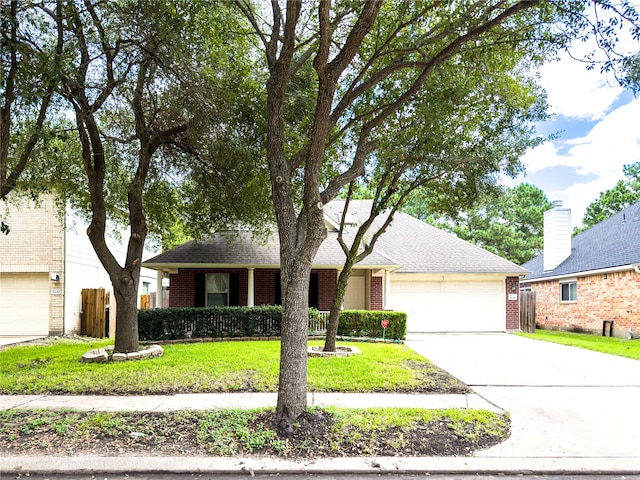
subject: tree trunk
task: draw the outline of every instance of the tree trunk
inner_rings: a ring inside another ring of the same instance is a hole
[[[343,303],[347,285],[352,271],[353,262],[348,262],[341,271],[338,280],[332,306],[330,311],[324,348],[324,352],[336,352],[336,338],[339,324],[339,320],[342,303]]]
[[[116,312],[116,331],[114,351],[121,353],[135,352],[139,350],[138,319],[137,297],[138,289],[138,282],[130,281],[132,282],[125,281],[121,282],[113,282],[114,292],[117,307]]]
[[[290,268],[282,268],[283,313],[281,339],[280,370],[277,409],[279,420],[278,426],[281,430],[292,432],[293,423],[306,408],[307,404],[307,356],[308,334],[308,299],[309,279],[311,268],[310,262],[294,262]]]

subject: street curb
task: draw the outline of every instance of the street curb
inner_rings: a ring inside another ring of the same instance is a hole
[[[0,475],[19,474],[153,474],[166,473],[180,474],[189,473],[271,475],[276,474],[402,474],[502,474],[554,475],[571,474],[627,475],[640,474],[640,457],[631,458],[613,457],[590,458],[582,457],[499,457],[357,457],[292,460],[262,457],[231,458],[227,457],[151,457],[95,456],[58,457],[48,456],[4,456],[0,468]]]

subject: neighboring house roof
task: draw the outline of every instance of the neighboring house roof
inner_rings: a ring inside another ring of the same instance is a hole
[[[461,273],[524,275],[527,270],[511,262],[403,213],[396,213],[392,222],[385,233],[379,238],[372,253],[357,265],[361,268],[389,268],[401,273],[440,273],[444,274]],[[256,238],[249,232],[219,233],[204,241],[191,241],[144,262],[145,267],[158,268],[169,268],[223,265],[273,266],[279,267],[279,245],[277,235],[273,234],[267,239]],[[338,200],[325,205],[325,216],[329,231],[314,260],[314,266],[334,266],[339,269],[344,263],[345,256],[337,241],[337,231],[344,206],[344,200]],[[368,217],[372,204],[370,200],[351,201],[347,218],[349,224],[345,230],[345,240],[349,242],[358,225]],[[374,229],[384,222],[385,216],[381,215],[374,224]]]
[[[544,253],[524,264],[523,267],[533,272],[524,281],[551,277],[570,276],[586,272],[609,269],[620,267],[630,267],[640,264],[640,202],[638,202],[572,238],[571,245],[571,255],[553,270],[544,272]]]

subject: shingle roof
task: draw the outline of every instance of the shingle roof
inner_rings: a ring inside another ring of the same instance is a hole
[[[379,239],[372,254],[357,265],[362,267],[369,266],[396,268],[398,273],[463,273],[523,275],[529,271],[522,267],[403,213],[396,213],[393,221],[387,230]],[[248,232],[236,232],[235,235],[219,233],[202,242],[191,241],[146,261],[144,265],[148,267],[191,265],[257,265],[279,266],[279,245],[277,235],[272,235],[266,240],[257,238]],[[330,230],[314,260],[314,265],[342,267],[345,257],[336,239],[337,232]],[[351,201],[348,219],[358,224],[368,217],[372,203],[366,200]],[[339,224],[344,204],[344,200],[338,200],[325,205],[325,216],[335,224]],[[382,214],[373,226],[380,225],[386,218]],[[354,227],[347,230],[347,236],[354,231]]]
[[[557,267],[553,270],[545,272],[543,265],[544,253],[522,265],[532,273],[525,279],[529,280],[541,278],[574,275],[583,272],[640,264],[640,202],[638,202],[572,238],[571,255]]]

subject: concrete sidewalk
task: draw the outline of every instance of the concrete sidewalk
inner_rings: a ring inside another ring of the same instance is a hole
[[[64,457],[42,456],[6,456],[1,459],[0,475],[34,473],[45,474],[68,473],[86,474],[183,473],[222,474],[236,473],[259,474],[377,474],[383,473],[432,474],[531,474],[564,474],[568,473],[629,474],[640,474],[640,457],[624,458],[609,455],[596,457],[530,456],[521,454],[519,449],[508,449],[491,453],[497,446],[470,457],[363,457],[304,459],[296,460],[261,457],[231,458],[223,457],[176,457],[84,456]],[[249,408],[275,406],[277,395],[273,393],[239,394],[190,394],[147,396],[82,396],[30,395],[0,396],[0,409],[51,408],[70,408],[87,411],[169,411],[182,409]],[[309,406],[378,407],[383,406],[429,408],[484,408],[494,411],[502,411],[477,394],[461,395],[363,394],[328,393],[309,393]]]
[[[88,411],[127,411],[146,412],[153,411],[164,412],[184,409],[197,410],[232,408],[248,409],[252,408],[275,407],[277,402],[277,393],[205,393],[199,394],[155,395],[144,396],[40,395],[10,395],[0,396],[0,409],[26,409],[45,408],[58,409],[67,408]],[[476,394],[458,395],[381,394],[337,393],[309,393],[307,400],[309,406],[325,407],[329,406],[344,407],[373,408],[379,407],[440,409],[457,408],[485,409],[497,412],[503,411]]]

